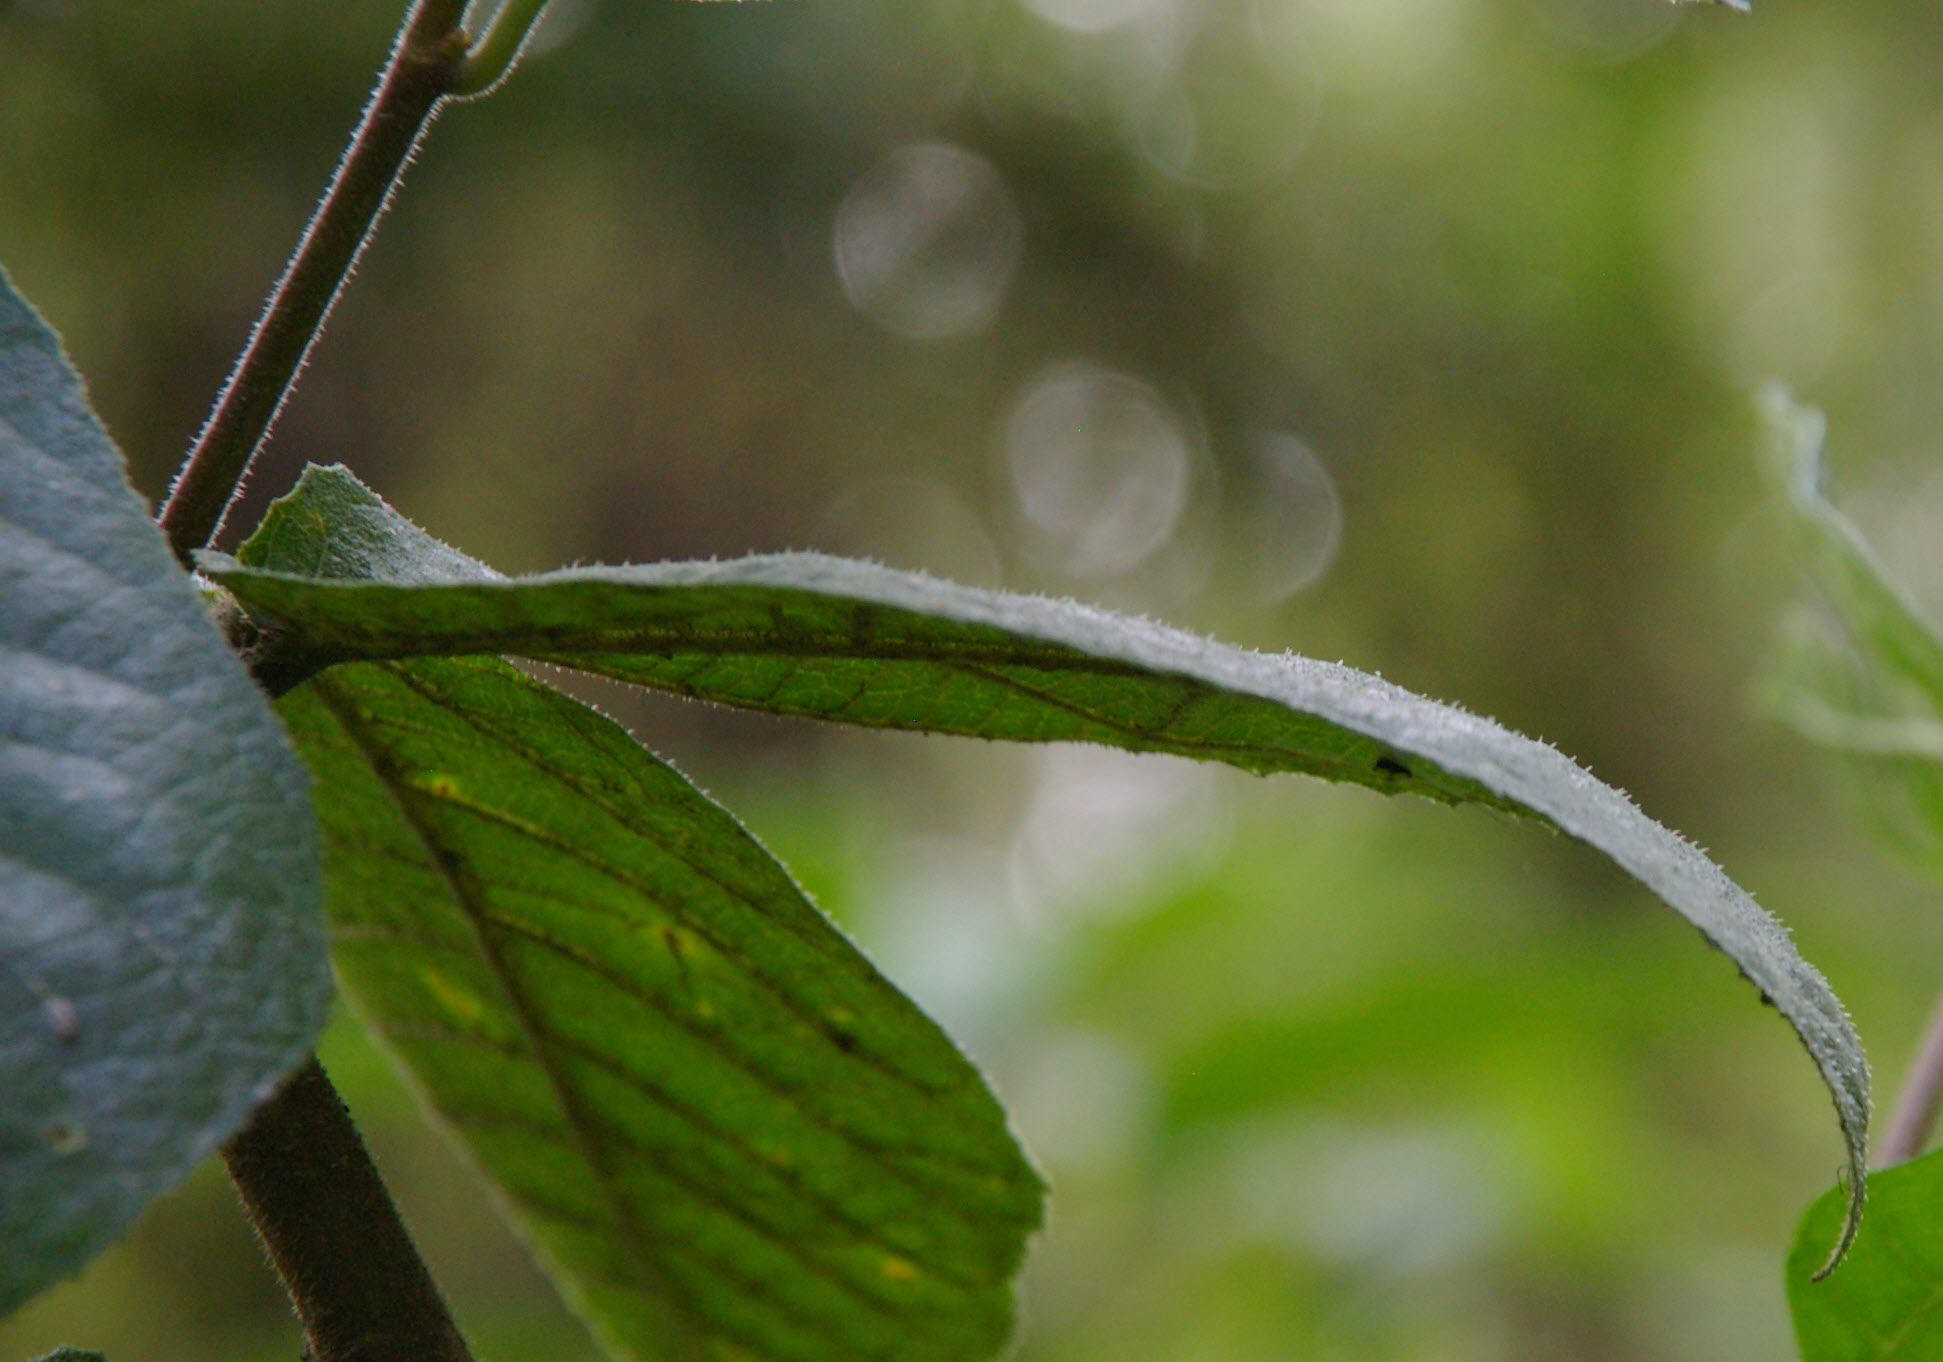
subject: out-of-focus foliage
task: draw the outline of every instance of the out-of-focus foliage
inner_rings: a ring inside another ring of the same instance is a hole
[[[1771,472],[1785,499],[1814,591],[1814,602],[1796,611],[1768,673],[1768,694],[1775,713],[1812,741],[1841,754],[1871,825],[1890,843],[1933,872],[1943,861],[1943,635],[1848,519],[1829,501],[1822,466],[1823,420],[1819,412],[1797,406],[1778,388],[1762,395],[1775,455]]]
[[[800,547],[870,554],[977,583],[1069,592],[1257,645],[1348,661],[1554,740],[1701,842],[1788,921],[1855,1011],[1889,1091],[1934,985],[1943,922],[1833,814],[1812,758],[1744,714],[1744,682],[1792,585],[1758,502],[1746,392],[1775,375],[1830,412],[1854,515],[1921,596],[1942,588],[1934,434],[1943,402],[1943,18],[1893,0],[1762,4],[1752,16],[1638,0],[826,0],[740,7],[557,0],[553,38],[498,96],[443,117],[318,352],[254,488],[279,494],[304,460],[346,462],[439,536],[507,569]],[[1588,858],[1493,821],[1074,749],[1020,755],[938,740],[850,738],[601,696],[749,821],[985,1066],[1054,1184],[1050,1226],[1027,1270],[1023,1359],[1750,1359],[1788,1354],[1780,1262],[1801,1202],[1835,1175],[1825,1102],[1776,1027],[1680,929]],[[403,6],[394,0],[16,0],[0,5],[0,256],[62,331],[150,494],[162,489],[339,150]],[[84,1276],[0,1329],[0,1354],[26,1357],[71,1340],[122,1361],[288,1357],[296,1334],[219,1177],[205,1173]],[[575,1359],[586,1347],[467,1179],[348,1033],[327,1052],[483,1357]]]

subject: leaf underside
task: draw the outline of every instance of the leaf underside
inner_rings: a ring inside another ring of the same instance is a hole
[[[937,1027],[870,967],[740,824],[606,718],[491,657],[337,665],[289,693],[280,708],[318,780],[333,953],[348,991],[434,1108],[500,1185],[569,1297],[618,1355],[636,1357],[969,1360],[993,1356],[1011,1332],[1012,1282],[1044,1194],[982,1079]],[[331,571],[450,566],[449,551],[404,526],[391,539],[358,536],[386,510],[332,539]],[[276,516],[244,550],[266,561],[302,561],[321,542]]]
[[[268,705],[206,617],[194,590],[125,480],[120,457],[96,419],[53,334],[0,276],[0,1315],[82,1265],[243,1122],[252,1107],[307,1051],[323,1021],[331,984],[318,904],[319,854],[302,771]]]
[[[1067,602],[985,592],[862,563],[798,554],[719,562],[569,570],[514,581],[451,577],[345,582],[252,568],[213,556],[204,565],[271,631],[270,652],[297,675],[342,661],[423,655],[518,654],[718,703],[842,722],[1022,741],[1078,740],[1225,762],[1254,772],[1293,771],[1534,816],[1602,851],[1696,925],[1791,1022],[1822,1074],[1836,1106],[1852,1170],[1850,1202],[1834,1257],[1851,1243],[1861,1210],[1868,1108],[1868,1068],[1850,1021],[1821,975],[1799,956],[1783,928],[1703,854],[1551,747],[1351,669],[1289,655],[1264,656]],[[301,539],[303,525],[378,516],[382,503],[344,470],[312,469],[266,521],[266,532]]]
[[[1802,1362],[1931,1362],[1943,1352],[1943,1224],[1943,1152],[1873,1173],[1871,1180],[1870,1231],[1858,1243],[1842,1270],[1825,1281],[1812,1280],[1823,1245],[1838,1226],[1844,1213],[1839,1191],[1831,1191],[1816,1201],[1803,1216],[1787,1266],[1787,1290]]]

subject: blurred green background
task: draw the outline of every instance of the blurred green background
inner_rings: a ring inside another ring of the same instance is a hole
[[[1753,711],[1752,680],[1799,585],[1760,485],[1749,393],[1772,375],[1829,410],[1841,498],[1921,594],[1943,600],[1943,16],[1910,0],[1759,0],[1751,18],[1642,0],[805,0],[756,6],[557,0],[533,57],[501,94],[444,114],[254,477],[244,528],[306,461],[344,461],[431,531],[503,569],[817,547],[1003,587],[1079,595],[1256,646],[1341,659],[1552,740],[1705,846],[1793,928],[1857,1016],[1886,1107],[1943,969],[1935,891],[1868,844],[1815,755]],[[1023,1286],[1022,1361],[1751,1362],[1792,1356],[1779,1272],[1793,1224],[1841,1161],[1831,1110],[1786,1028],[1688,928],[1588,852],[1503,819],[1153,759],[838,732],[589,690],[742,816],[987,1069],[1054,1190]],[[144,494],[161,493],[331,167],[399,18],[400,0],[0,0],[0,261],[63,333]],[[294,1359],[298,1333],[219,1172],[209,1167],[82,1276],[0,1325],[0,1360],[74,1342],[126,1362]],[[379,1057],[340,1024],[325,1050],[484,1362],[592,1357],[590,1344]]]

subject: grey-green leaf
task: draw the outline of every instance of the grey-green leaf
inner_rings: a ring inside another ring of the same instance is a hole
[[[331,984],[318,904],[320,869],[304,774],[267,703],[206,617],[198,595],[145,512],[50,330],[0,278],[0,1246],[0,1314],[79,1267],[244,1121],[255,1102],[306,1053],[323,1021]]]
[[[1879,1171],[1872,1176],[1870,1233],[1862,1238],[1840,1272],[1824,1281],[1815,1281],[1815,1268],[1828,1235],[1834,1233],[1844,1214],[1842,1191],[1835,1189],[1818,1199],[1803,1216],[1787,1266],[1787,1291],[1802,1362],[1933,1362],[1943,1351],[1943,1211],[1943,1152]]]
[[[1832,1093],[1853,1173],[1851,1204],[1831,1262],[1850,1244],[1860,1217],[1868,1112],[1868,1067],[1848,1017],[1821,975],[1798,955],[1785,930],[1703,854],[1551,747],[1341,665],[1248,652],[1068,602],[997,594],[820,555],[784,555],[735,561],[571,570],[512,581],[338,583],[211,559],[208,568],[281,638],[271,641],[297,672],[343,659],[502,652],[538,658],[720,703],[849,723],[1028,741],[1079,740],[1226,762],[1254,772],[1295,771],[1453,802],[1470,801],[1537,817],[1602,851],[1696,925],[1793,1024]],[[312,470],[273,518],[293,537],[326,500],[374,499],[342,471]]]
[[[1044,1192],[981,1077],[931,1021],[875,972],[738,822],[601,715],[491,658],[339,665],[291,691],[280,705],[319,783],[333,952],[349,995],[506,1195],[568,1296],[619,1357],[975,1362],[999,1351],[1011,1331],[1013,1281]],[[330,572],[449,570],[455,555],[372,504],[339,508]],[[309,541],[279,515],[245,549],[265,562],[311,562]]]
[[[34,1360],[34,1362],[107,1362],[105,1356],[100,1353],[67,1346],[62,1346]]]

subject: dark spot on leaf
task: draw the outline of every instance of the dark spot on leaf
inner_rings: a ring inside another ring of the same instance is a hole
[[[855,1053],[857,1048],[857,1042],[854,1037],[846,1033],[838,1031],[833,1031],[829,1033],[831,1039],[839,1049],[846,1053]]]
[[[1378,758],[1374,765],[1375,770],[1381,773],[1402,778],[1410,778],[1413,773],[1407,765],[1391,756],[1386,754]]]

